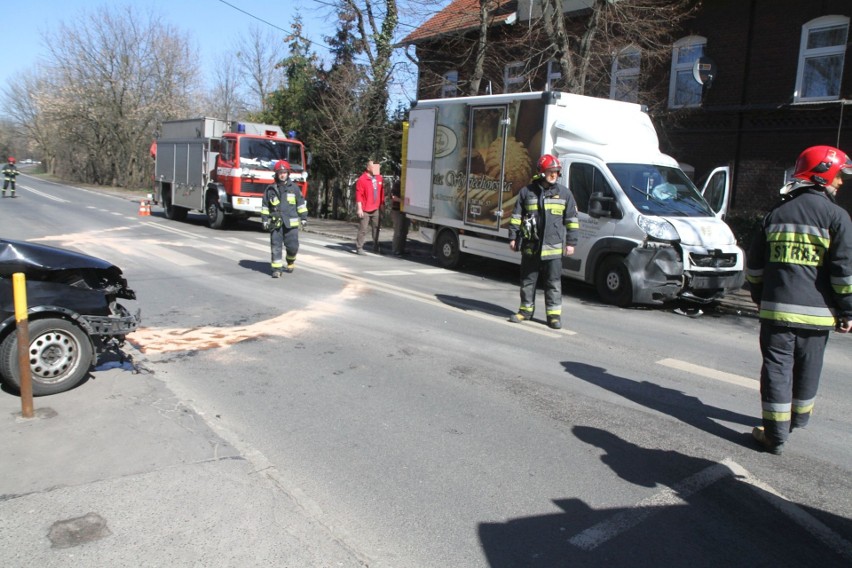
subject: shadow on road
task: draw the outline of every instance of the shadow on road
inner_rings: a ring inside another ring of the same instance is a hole
[[[573,431],[580,440],[602,451],[600,460],[617,476],[633,484],[656,491],[641,490],[636,502],[625,507],[595,508],[579,497],[552,500],[560,511],[549,514],[514,518],[505,522],[481,523],[478,527],[478,536],[489,565],[494,568],[527,567],[608,567],[683,566],[698,567],[843,566],[852,561],[852,523],[847,519],[821,511],[810,511],[780,497],[756,483],[749,473],[733,462],[717,463],[671,451],[644,448],[599,428],[576,426]],[[589,501],[622,503],[638,491],[608,491],[594,486]]]

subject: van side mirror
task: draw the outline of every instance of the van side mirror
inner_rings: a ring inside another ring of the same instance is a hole
[[[603,193],[598,192],[590,194],[589,209],[588,213],[592,218],[611,217],[617,219],[622,218],[622,213],[618,207],[614,197],[606,196]]]

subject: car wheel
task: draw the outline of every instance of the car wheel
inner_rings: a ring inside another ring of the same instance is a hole
[[[206,204],[206,214],[209,227],[213,229],[223,229],[225,225],[225,215],[217,199],[213,196],[208,196]]]
[[[442,267],[450,269],[457,267],[459,263],[461,255],[460,251],[458,238],[455,232],[450,230],[445,230],[438,234],[435,244],[435,251],[438,262]]]
[[[598,268],[595,283],[599,297],[605,303],[623,307],[629,306],[632,302],[632,284],[630,274],[624,262],[624,257],[613,255],[605,258]]]
[[[28,326],[30,341],[29,355],[33,395],[40,396],[54,394],[66,391],[78,385],[86,376],[93,362],[93,348],[88,336],[83,330],[66,320],[50,318],[31,321]],[[20,389],[20,375],[18,361],[18,347],[17,332],[12,332],[0,346],[0,372],[15,388]]]
[[[175,221],[182,221],[186,220],[188,212],[188,208],[173,205],[170,194],[164,193],[162,197],[164,214],[167,219]]]

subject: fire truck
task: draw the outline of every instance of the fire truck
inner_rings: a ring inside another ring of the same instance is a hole
[[[224,229],[230,220],[244,219],[260,215],[264,190],[274,182],[273,165],[279,160],[287,160],[292,168],[291,178],[307,196],[308,163],[303,143],[284,133],[279,126],[247,122],[230,122],[214,118],[205,117],[162,122],[160,135],[151,147],[155,160],[155,183],[153,201],[162,206],[166,218],[178,221],[185,220],[189,211],[198,211],[205,214],[209,226],[214,229]]]

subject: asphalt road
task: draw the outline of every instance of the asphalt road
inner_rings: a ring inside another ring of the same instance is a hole
[[[852,392],[848,380],[850,337],[834,336],[830,342],[816,416],[807,430],[796,433],[783,457],[756,452],[747,435],[758,416],[756,320],[726,312],[688,319],[663,309],[619,309],[600,304],[586,287],[565,285],[565,329],[555,333],[540,322],[516,325],[504,321],[518,304],[513,268],[471,263],[463,272],[438,269],[425,253],[406,258],[352,255],[352,243],[317,233],[304,233],[296,271],[278,280],[269,279],[267,237],[251,222],[225,232],[207,230],[199,216],[178,224],[158,216],[140,217],[134,200],[50,184],[23,175],[19,200],[0,202],[0,234],[70,248],[105,258],[121,266],[140,300],[145,328],[131,336],[133,360],[164,396],[199,420],[229,453],[274,479],[273,487],[262,490],[269,500],[297,503],[299,542],[313,547],[310,565],[429,566],[840,566],[852,563],[852,455]],[[57,479],[23,483],[13,477],[5,494],[50,493]],[[94,383],[108,382],[120,393],[120,380],[113,371],[93,373]],[[84,395],[92,381],[55,400]],[[270,536],[242,523],[250,547],[253,534]],[[225,554],[212,564],[238,566]],[[307,544],[311,526],[323,538]]]

